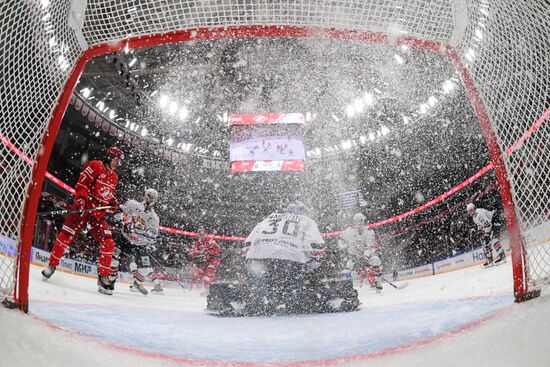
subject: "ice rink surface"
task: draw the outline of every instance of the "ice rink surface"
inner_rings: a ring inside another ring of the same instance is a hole
[[[46,283],[41,281],[40,267],[31,267],[30,310],[28,316],[16,310],[0,309],[0,366],[134,366],[251,366],[255,365],[306,366],[322,365],[373,366],[550,366],[550,298],[548,290],[543,290],[543,296],[523,304],[513,304],[511,265],[483,269],[479,266],[440,275],[411,280],[406,288],[397,290],[385,284],[382,293],[378,294],[365,287],[359,289],[362,304],[359,311],[348,313],[276,317],[221,318],[205,314],[206,300],[203,290],[187,290],[180,288],[165,288],[165,296],[147,295],[130,292],[126,284],[119,284],[114,296],[99,295],[94,280],[58,272]]]

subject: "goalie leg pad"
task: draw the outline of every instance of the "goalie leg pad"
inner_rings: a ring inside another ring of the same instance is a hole
[[[238,309],[238,305],[243,304],[247,301],[247,290],[244,285],[231,283],[214,283],[210,285],[208,297],[207,298],[207,310],[222,316],[238,316],[240,313],[240,309]]]

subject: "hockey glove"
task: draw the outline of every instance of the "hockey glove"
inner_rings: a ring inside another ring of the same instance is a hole
[[[71,210],[76,210],[82,212],[86,209],[86,201],[85,197],[76,197],[72,205]]]
[[[120,212],[121,210],[120,204],[116,198],[114,196],[109,204],[113,207],[110,210],[113,212]]]

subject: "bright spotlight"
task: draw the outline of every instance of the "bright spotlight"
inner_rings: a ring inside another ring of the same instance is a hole
[[[352,106],[351,104],[346,107],[346,113],[348,118],[353,117],[355,113],[355,109],[353,105]]]
[[[181,120],[185,120],[188,117],[189,113],[188,109],[184,106],[179,110],[179,117]]]
[[[475,30],[475,33],[476,37],[480,39],[480,41],[483,37],[483,33],[479,28]]]
[[[165,108],[168,104],[170,102],[168,96],[164,95],[160,95],[162,96],[159,99],[159,104],[161,108]]]
[[[475,59],[475,51],[471,48],[466,52],[465,57],[466,59],[471,62]]]
[[[353,105],[354,107],[355,112],[359,113],[363,111],[364,107],[364,103],[362,99],[359,98],[355,100]]]
[[[81,93],[83,97],[88,98],[90,96],[91,92],[92,91],[88,88],[84,88],[79,92]]]
[[[178,109],[178,106],[176,102],[171,102],[168,108],[168,112],[172,115],[174,115]]]
[[[363,96],[363,100],[366,105],[369,106],[373,104],[374,102],[374,98],[372,94],[368,92],[366,92]]]
[[[450,92],[455,88],[456,84],[451,80],[446,80],[442,85],[442,89],[444,94],[448,94]]]
[[[394,57],[397,63],[400,64],[404,64],[405,61],[400,55],[396,54],[395,53]]]

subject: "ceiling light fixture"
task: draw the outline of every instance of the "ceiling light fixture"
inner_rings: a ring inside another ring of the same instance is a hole
[[[179,114],[179,118],[182,120],[186,120],[189,114],[189,113],[188,109],[184,106],[180,109]]]
[[[83,97],[88,98],[90,96],[91,92],[92,91],[88,88],[84,88],[79,92],[81,93]]]
[[[368,106],[370,106],[374,104],[374,98],[372,94],[368,92],[366,92],[365,94],[364,92],[363,99],[364,103]]]
[[[173,115],[177,112],[178,108],[178,106],[176,102],[171,102],[168,108],[168,112],[172,115]]]
[[[355,109],[353,105],[352,106],[351,104],[346,107],[346,113],[348,118],[349,118],[353,117],[355,113]]]
[[[364,103],[362,99],[360,98],[359,98],[355,100],[353,105],[355,112],[359,113],[363,111],[364,107]]]
[[[161,108],[165,108],[168,105],[170,101],[167,95],[162,95],[159,100],[159,104]]]
[[[400,64],[404,64],[405,61],[400,55],[396,54],[395,53],[394,57],[397,63]]]

